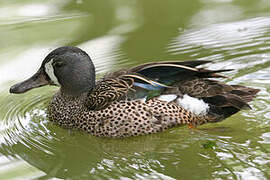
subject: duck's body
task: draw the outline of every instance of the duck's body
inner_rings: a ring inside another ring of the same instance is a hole
[[[115,101],[111,103],[106,108],[98,110],[89,110],[85,103],[88,98],[86,94],[84,94],[76,98],[64,95],[58,92],[53,98],[48,108],[49,112],[49,118],[60,126],[71,128],[77,128],[96,136],[123,137],[141,135],[155,133],[178,125],[203,123],[206,120],[204,116],[200,117],[186,110],[180,106],[174,103],[170,103],[154,98],[147,101],[142,100],[120,101]]]
[[[61,85],[60,91],[55,94],[50,103],[48,109],[49,118],[54,122],[64,127],[80,129],[96,136],[120,137],[124,137],[155,133],[172,127],[186,124],[194,126],[200,125],[209,122],[218,122],[228,117],[242,109],[250,106],[246,103],[252,100],[259,90],[236,85],[227,85],[208,78],[221,78],[224,77],[216,73],[228,70],[213,71],[195,67],[205,63],[207,61],[169,62],[149,63],[125,70],[121,70],[107,75],[99,81],[95,82],[94,67],[91,60],[87,54],[78,48],[72,47],[63,47],[55,50],[47,56],[37,74],[28,80],[12,87],[10,91],[14,93],[21,93],[33,88],[48,84]]]

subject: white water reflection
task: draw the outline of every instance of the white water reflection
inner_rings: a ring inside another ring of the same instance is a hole
[[[41,3],[21,4],[15,4],[0,8],[0,18],[6,19],[7,18],[19,17],[34,16],[44,16],[48,15],[53,14],[59,9],[57,5],[59,4],[51,2],[53,3]]]
[[[0,175],[1,179],[10,179],[14,180],[25,179],[35,179],[41,177],[45,175],[45,173],[30,165],[25,161],[17,159],[14,159],[12,160],[4,156],[0,156]],[[19,171],[15,171],[19,169],[21,170]],[[20,174],[20,177],[17,176]]]
[[[106,36],[100,37],[86,42],[82,44],[81,44],[77,46],[83,49],[83,50],[87,52],[93,61],[96,67],[96,72],[101,73],[110,72],[114,66],[116,62],[115,61],[120,59],[124,55],[120,52],[119,51],[119,47],[124,40],[124,37],[117,35],[108,35]]]
[[[204,1],[205,5],[202,10],[200,10],[197,14],[193,16],[191,20],[190,27],[200,27],[212,24],[234,20],[235,20],[235,17],[240,18],[242,15],[243,11],[241,7],[227,3],[217,3],[213,9],[213,4],[209,4],[209,2],[205,2]]]
[[[56,11],[56,6],[53,4],[52,3],[49,7],[49,3],[48,5],[42,4],[28,4],[30,5],[25,5],[18,8],[18,14],[15,15],[20,16],[43,16],[47,15]]]
[[[37,46],[28,49],[17,55],[17,56],[13,57],[14,60],[12,60],[11,57],[1,57],[4,58],[9,58],[10,60],[8,61],[4,64],[0,66],[0,83],[3,84],[8,82],[6,81],[17,80],[22,80],[29,77],[39,68],[41,63],[45,56],[44,56],[48,51],[48,50],[52,48],[51,46]],[[3,88],[3,86],[0,86],[1,87]]]
[[[191,50],[195,53],[197,51],[196,47],[211,49],[214,51],[223,50],[230,50],[233,55],[242,53],[246,53],[238,50],[239,49],[247,48],[262,45],[267,41],[268,43],[269,38],[265,39],[264,33],[269,32],[270,28],[270,17],[261,17],[237,22],[224,23],[211,25],[201,29],[194,29],[188,30],[181,34],[176,38],[171,43],[168,48],[169,52],[176,54],[184,53]],[[232,49],[237,50],[238,51],[231,51]]]
[[[270,132],[265,132],[267,133],[262,134],[261,139],[262,137],[262,141],[258,141],[261,143],[266,144],[270,144]]]

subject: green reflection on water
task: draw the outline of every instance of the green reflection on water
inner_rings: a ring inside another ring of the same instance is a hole
[[[269,1],[248,1],[194,0],[190,1],[168,0],[131,0],[57,1],[25,1],[0,1],[0,91],[0,143],[0,175],[1,179],[22,178],[34,178],[47,179],[52,177],[78,179],[117,179],[121,178],[140,179],[219,179],[256,178],[269,179],[270,146],[269,119],[270,104],[269,93],[270,56],[269,51],[270,42]],[[120,139],[97,138],[84,133],[60,128],[48,121],[46,117],[46,107],[56,88],[48,87],[37,89],[22,95],[8,95],[8,89],[10,85],[29,76],[36,70],[48,51],[59,45],[74,45],[83,47],[91,54],[99,74],[122,67],[129,67],[143,62],[175,59],[186,60],[192,59],[211,60],[210,68],[233,68],[237,70],[227,73],[231,78],[226,81],[236,84],[241,84],[263,89],[252,104],[253,110],[243,111],[220,123],[205,125],[194,130],[185,127],[175,128],[162,133],[134,138]],[[210,148],[204,148],[210,143]]]

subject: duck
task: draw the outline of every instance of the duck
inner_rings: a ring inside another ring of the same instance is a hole
[[[60,86],[59,90],[53,95],[47,108],[47,113],[48,117],[51,121],[64,128],[78,129],[99,137],[126,137],[150,134],[160,132],[173,127],[186,125],[192,128],[208,123],[220,122],[243,109],[251,109],[249,103],[260,90],[240,85],[230,85],[218,80],[221,78],[227,78],[222,72],[230,71],[233,69],[211,70],[207,69],[200,66],[211,62],[209,61],[196,60],[190,61],[171,61],[151,62],[105,74],[102,78],[96,81],[96,76],[95,67],[89,55],[84,51],[78,47],[64,46],[51,51],[45,58],[37,72],[28,79],[24,81],[11,86],[10,93],[19,94],[24,93],[32,89],[47,85]]]

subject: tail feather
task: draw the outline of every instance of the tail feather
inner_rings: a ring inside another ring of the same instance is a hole
[[[249,102],[252,101],[252,100],[260,90],[259,89],[251,88],[243,86],[237,85],[233,85],[231,86],[235,89],[231,91],[231,93],[241,97],[245,102]]]
[[[214,106],[221,107],[230,107],[230,106],[235,108],[239,110],[245,108],[250,108],[250,107],[241,97],[231,94],[225,94],[223,95],[219,95],[208,97],[201,98],[204,100],[204,101]]]
[[[217,73],[219,73],[231,71],[234,69],[217,70],[211,70],[203,69],[199,69],[200,74],[199,72],[198,77],[203,78],[226,78],[228,77],[220,74]]]
[[[215,118],[211,118],[211,122],[217,122],[222,120],[234,114],[243,109],[251,109],[251,108],[248,104],[248,102],[252,101],[255,96],[260,90],[243,86],[237,85],[232,85],[233,89],[226,94],[224,95],[216,95],[218,96],[204,98],[206,102],[210,104],[209,116],[212,117],[217,117]]]

